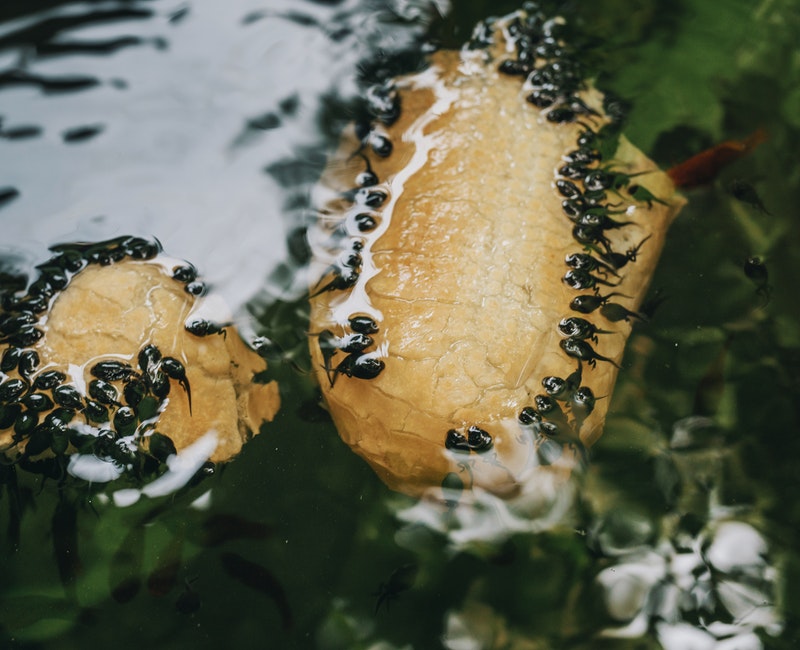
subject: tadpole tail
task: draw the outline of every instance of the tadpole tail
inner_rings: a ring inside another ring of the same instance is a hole
[[[595,359],[597,360],[604,361],[610,363],[615,367],[618,369],[621,369],[621,366],[611,359],[602,355],[595,353]]]
[[[190,417],[192,414],[192,403],[191,390],[188,378],[184,378],[179,380],[180,384],[186,393],[187,394]]]
[[[337,374],[338,374],[335,368],[330,367],[320,364],[320,368],[321,366],[325,372],[329,382],[330,388],[333,388],[336,380]]]
[[[332,280],[317,290],[312,293],[309,293],[308,298],[309,300],[328,291],[347,288],[348,284],[343,279],[341,275],[334,273],[334,276]],[[317,283],[314,288],[318,287],[323,282],[321,281],[331,273],[329,272],[322,276],[322,277]]]

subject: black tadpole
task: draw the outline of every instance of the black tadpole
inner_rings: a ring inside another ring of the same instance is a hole
[[[64,491],[59,493],[59,500],[51,519],[51,534],[53,542],[53,552],[55,556],[59,577],[63,586],[71,596],[75,595],[77,577],[81,571],[77,527],[77,518],[78,512],[74,502],[68,499]]]
[[[602,305],[606,304],[611,297],[618,296],[628,298],[630,297],[617,292],[613,292],[606,295],[581,295],[574,298],[570,303],[570,308],[574,311],[581,313],[587,314],[591,313],[597,309]]]
[[[336,367],[333,372],[332,378],[329,377],[332,388],[338,375],[343,374],[351,378],[364,379],[374,379],[383,371],[385,364],[382,360],[375,357],[364,354],[353,352],[343,359]]]
[[[592,390],[587,386],[581,386],[572,394],[571,405],[571,411],[574,418],[576,427],[579,428],[583,425],[584,420],[591,414],[595,407],[596,399]]]
[[[600,307],[600,312],[608,321],[615,322],[623,321],[628,322],[632,318],[636,319],[642,322],[646,322],[648,320],[645,315],[629,310],[622,306],[616,303],[606,303]]]
[[[377,591],[371,594],[377,598],[374,614],[377,614],[382,604],[386,603],[386,608],[388,612],[390,602],[397,599],[402,592],[408,590],[413,586],[418,572],[418,568],[416,564],[407,564],[396,569],[391,575],[387,583],[381,582]]]
[[[579,361],[577,369],[570,374],[566,379],[554,376],[548,376],[542,379],[542,384],[549,397],[563,401],[567,401],[571,400],[574,392],[580,385],[582,380],[582,368]],[[537,409],[541,407],[540,403],[536,401]],[[541,414],[546,415],[542,410]]]
[[[468,453],[472,451],[479,452],[484,452],[491,448],[493,444],[492,436],[484,430],[473,425],[468,428],[466,435],[454,429],[449,430],[446,435],[445,442],[445,447],[449,450]]]
[[[593,208],[593,209],[585,211],[579,219],[577,223],[582,226],[591,228],[595,228],[601,231],[616,229],[634,224],[636,222],[628,221],[622,222],[611,219],[605,209],[601,209]]]
[[[381,134],[371,133],[368,140],[373,152],[380,157],[385,158],[391,155],[394,146],[389,138]]]
[[[5,335],[12,335],[17,333],[24,325],[31,325],[37,322],[38,318],[31,312],[23,311],[18,314],[12,313],[6,314],[0,317],[0,334]]]
[[[599,245],[604,249],[605,253],[601,253],[604,259],[609,255],[613,254],[610,240],[604,235],[603,229],[595,226],[584,225],[579,223],[574,226],[572,232],[573,239],[581,245],[589,247],[595,247]]]
[[[617,253],[610,250],[600,254],[603,259],[618,270],[625,266],[629,262],[636,262],[640,250],[644,243],[648,241],[653,235],[649,235],[642,239],[637,245],[630,248],[624,253]]]
[[[134,373],[133,368],[128,364],[123,362],[112,360],[98,362],[91,368],[91,373],[94,377],[108,381],[128,380]]]
[[[17,368],[20,358],[22,352],[20,348],[11,346],[13,347],[7,347],[0,358],[0,371],[7,373]]]
[[[377,323],[371,317],[365,316],[354,316],[348,319],[348,323],[353,331],[367,335],[377,333],[379,330]]]
[[[331,386],[335,383],[336,375],[339,370],[332,365],[332,360],[338,351],[357,355],[373,344],[373,340],[369,335],[357,332],[338,337],[331,331],[326,329],[317,334],[310,334],[318,338],[318,343],[323,359],[323,366]],[[341,364],[347,362],[346,369],[351,363],[355,365],[355,359],[345,360]],[[344,368],[341,372],[347,374]]]
[[[604,330],[598,328],[593,324],[587,320],[579,317],[566,317],[561,320],[558,325],[558,330],[562,336],[580,339],[588,339],[597,342],[597,334],[606,334],[613,333],[612,331]]]
[[[155,369],[156,369],[162,358],[162,355],[157,345],[149,344],[140,350],[137,359],[140,369],[145,373],[149,373]]]
[[[590,366],[594,367],[597,361],[606,361],[618,368],[621,367],[611,359],[595,352],[591,345],[584,341],[579,339],[567,338],[560,342],[562,349],[571,357],[587,362]]]
[[[571,288],[577,290],[592,289],[596,292],[600,291],[598,285],[613,287],[617,286],[618,283],[609,282],[591,274],[586,271],[571,269],[566,272],[562,279],[565,284]]]
[[[325,371],[331,387],[333,386],[336,378],[335,370],[330,362],[339,349],[336,344],[337,338],[335,334],[331,331],[326,329],[317,334],[319,348],[323,358],[323,367]]]
[[[106,405],[113,405],[118,406],[117,397],[117,389],[111,384],[103,380],[95,379],[89,383],[88,388],[89,395],[95,400],[101,404]]]
[[[322,283],[322,279],[332,272],[334,277],[326,284],[321,287],[313,293],[309,295],[309,298],[313,298],[327,291],[350,289],[358,281],[359,273],[356,269],[344,268],[340,268],[337,266],[331,266],[316,285],[318,286]]]
[[[750,257],[745,261],[743,269],[746,276],[757,284],[767,283],[768,279],[768,270],[760,257]]]
[[[730,184],[729,189],[730,193],[735,199],[752,207],[763,213],[771,216],[771,214],[765,207],[760,197],[754,187],[750,184],[740,179],[736,179]]]
[[[226,329],[225,328],[233,324],[231,323],[219,324],[206,319],[196,319],[185,323],[185,330],[198,337],[202,337],[214,334],[221,334],[225,340],[227,334]]]
[[[608,273],[618,276],[616,269],[605,263],[600,261],[586,253],[571,253],[566,256],[565,263],[572,269],[589,272],[596,271],[604,275]]]
[[[360,187],[370,187],[379,184],[379,179],[372,168],[368,157],[359,151],[352,155],[361,157],[364,162],[366,167],[365,170],[359,173],[356,178],[356,184]]]
[[[535,395],[534,400],[535,409],[542,417],[553,421],[558,424],[567,424],[565,414],[554,398],[548,395]]]
[[[34,350],[25,350],[20,355],[18,365],[18,373],[27,380],[30,381],[32,375],[40,364],[40,358],[38,353]]]
[[[555,376],[547,376],[542,379],[542,385],[545,390],[547,395],[555,399],[559,399],[564,400],[568,399],[573,389],[568,385],[567,381],[562,378]]]
[[[293,624],[293,614],[283,586],[267,568],[259,564],[250,561],[235,553],[227,552],[220,555],[221,564],[228,575],[242,584],[261,593],[272,600],[276,607],[284,630],[290,629]]]
[[[186,373],[184,365],[178,360],[172,357],[164,357],[161,362],[161,367],[167,376],[179,382],[187,395],[190,415],[192,414],[192,402],[190,385]]]
[[[762,297],[766,303],[770,300],[772,289],[768,282],[769,276],[767,268],[762,259],[754,256],[747,259],[744,264],[743,269],[745,274],[756,286],[756,294]]]

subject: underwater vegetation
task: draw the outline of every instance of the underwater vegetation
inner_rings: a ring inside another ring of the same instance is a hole
[[[148,241],[155,234],[171,253],[187,260],[234,308],[230,318],[201,319],[190,324],[207,342],[225,342],[236,326],[270,364],[267,379],[281,382],[281,410],[232,462],[169,496],[142,496],[125,508],[113,504],[113,489],[28,471],[0,469],[0,646],[66,648],[95,644],[261,647],[265,638],[285,647],[358,648],[384,647],[793,648],[798,642],[798,389],[797,219],[798,71],[794,58],[800,22],[792,1],[541,3],[542,12],[566,14],[564,39],[581,52],[596,86],[625,100],[624,134],[665,170],[718,143],[743,142],[762,127],[766,138],[712,181],[684,192],[689,202],[671,228],[648,293],[636,308],[612,285],[647,262],[655,242],[644,235],[614,247],[626,215],[600,214],[611,252],[597,239],[588,251],[575,241],[552,265],[564,312],[551,323],[554,357],[571,366],[538,376],[535,392],[512,414],[538,424],[548,396],[573,420],[588,386],[605,414],[605,435],[591,448],[586,469],[563,493],[551,519],[531,518],[523,512],[415,499],[393,492],[340,440],[309,373],[308,343],[324,348],[320,386],[371,385],[390,375],[355,363],[362,353],[377,350],[387,328],[357,320],[347,333],[330,326],[309,331],[305,294],[310,284],[304,233],[315,218],[309,196],[345,126],[364,113],[358,97],[377,80],[413,72],[429,41],[452,50],[469,39],[478,20],[519,9],[519,3],[238,2],[227,6],[154,0],[129,3],[52,3],[40,13],[14,2],[0,10],[0,229],[0,279],[5,292],[26,294],[50,245],[67,241],[105,241],[128,233]],[[19,344],[6,362],[19,382],[6,388],[5,404],[25,394],[25,408],[73,409],[83,419],[73,393],[58,386],[26,392],[19,365],[39,324],[4,323]],[[175,366],[167,399],[196,413],[202,401],[188,364],[184,364],[186,383]],[[471,459],[492,451],[482,433],[456,428],[453,453]],[[365,184],[361,208],[381,228],[380,212],[393,197],[369,196],[380,187]],[[588,381],[615,368],[598,353],[620,366],[612,401]],[[112,415],[125,406],[124,381],[88,376],[117,386],[116,405],[89,396]],[[632,328],[624,354],[608,353],[616,327]],[[651,200],[635,177],[622,191],[645,206]],[[368,234],[374,222],[354,221],[353,238]],[[41,371],[28,353],[21,369],[32,378]],[[147,385],[149,374],[135,359],[127,364]],[[570,181],[585,198],[585,175]],[[559,217],[570,230],[577,225],[561,207]],[[586,217],[586,206],[579,200],[571,214]],[[99,373],[124,372],[127,368],[100,366]],[[450,477],[451,497],[464,488]],[[444,449],[449,426],[436,439]]]

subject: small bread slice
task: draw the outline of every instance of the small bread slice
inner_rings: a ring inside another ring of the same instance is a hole
[[[243,444],[259,431],[263,422],[272,420],[280,406],[277,382],[256,383],[253,376],[266,370],[265,361],[242,341],[235,327],[229,325],[230,312],[217,295],[197,296],[187,291],[183,284],[172,277],[172,268],[183,263],[162,255],[146,260],[127,258],[107,265],[91,264],[74,274],[68,285],[54,297],[48,310],[37,318],[43,336],[29,349],[37,355],[38,365],[28,379],[16,369],[10,372],[8,381],[25,381],[30,391],[55,396],[54,387],[38,389],[37,379],[44,373],[61,373],[63,385],[77,392],[82,405],[72,408],[69,427],[90,438],[109,430],[120,408],[127,408],[123,394],[129,378],[108,380],[113,398],[108,398],[108,422],[92,421],[86,409],[97,363],[111,362],[128,366],[130,376],[145,375],[136,356],[147,346],[156,347],[161,358],[179,362],[182,379],[169,378],[172,387],[149,422],[142,422],[128,438],[131,448],[148,449],[150,436],[155,430],[169,437],[178,453],[205,437],[212,437],[207,458],[213,462],[228,461],[238,454]],[[13,459],[30,454],[30,436],[21,436],[10,427],[0,432],[0,452]],[[187,325],[204,318],[228,325],[217,332],[202,337],[187,331]],[[46,422],[49,411],[35,414],[39,422]],[[42,455],[38,449],[34,456],[52,456],[48,448]],[[73,454],[77,451],[71,444],[65,453]],[[0,356],[10,347],[0,344]],[[116,432],[117,442],[124,434]]]

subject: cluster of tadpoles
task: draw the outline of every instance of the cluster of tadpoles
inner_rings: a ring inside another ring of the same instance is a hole
[[[620,266],[624,263],[614,257],[604,231],[625,225],[609,217],[609,207],[602,204],[606,197],[606,188],[623,183],[622,174],[592,167],[601,159],[598,136],[588,126],[578,139],[578,149],[567,154],[556,185],[563,198],[564,213],[575,222],[573,237],[584,245],[594,247],[608,243],[606,258],[598,259],[585,252],[569,255],[566,260],[569,267],[564,282],[576,289],[594,289],[594,295],[578,297],[572,308],[587,314],[606,303],[609,296],[599,297],[599,287],[616,285],[610,278],[618,275],[615,263]],[[514,46],[516,56],[501,61],[497,69],[503,74],[525,78],[526,100],[543,112],[547,120],[553,123],[574,123],[582,117],[599,116],[579,95],[586,89],[585,76],[573,53],[561,40],[564,23],[560,18],[549,18],[539,11],[533,3],[527,3],[525,9],[501,27]],[[521,426],[541,438],[561,437],[574,442],[580,440],[575,434],[595,407],[596,397],[590,388],[581,384],[583,360],[593,367],[599,361],[612,361],[596,353],[587,341],[604,332],[582,318],[565,318],[558,328],[565,337],[561,346],[568,355],[579,360],[577,370],[565,379],[552,375],[541,380],[545,393],[534,396],[533,405],[523,408],[517,418]],[[477,426],[469,426],[464,433],[454,429],[446,432],[445,447],[458,452],[485,452],[493,446],[492,435]],[[474,49],[493,46],[495,26],[491,21],[479,25],[470,44]],[[587,192],[579,190],[574,180],[582,180]]]
[[[45,262],[37,266],[38,276],[23,292],[8,291],[0,293],[0,345],[8,345],[10,349],[24,349],[36,344],[43,337],[43,330],[37,326],[43,314],[48,310],[56,296],[68,286],[73,276],[90,264],[107,265],[127,257],[135,259],[151,259],[160,252],[159,244],[135,237],[122,237],[117,239],[96,244],[68,244],[53,246],[50,250],[56,254]]]
[[[337,225],[332,237],[334,246],[341,251],[334,263],[325,270],[310,297],[332,290],[345,290],[354,286],[358,280],[362,263],[362,252],[364,248],[364,237],[378,226],[381,216],[378,210],[388,199],[388,191],[376,187],[380,182],[363,150],[371,149],[374,154],[382,158],[388,157],[393,151],[393,144],[381,127],[393,125],[400,113],[400,98],[394,85],[391,81],[369,87],[365,94],[365,115],[356,122],[355,131],[360,144],[352,157],[361,157],[367,167],[356,176],[355,187],[343,193],[342,199],[353,204],[345,219]],[[341,242],[343,238],[349,239],[345,246]]]
[[[183,363],[172,357],[163,357],[155,345],[147,345],[138,353],[138,371],[129,364],[115,360],[100,361],[90,368],[93,379],[87,384],[87,395],[82,395],[60,370],[47,370],[31,377],[7,379],[0,386],[0,430],[13,429],[11,449],[19,444],[22,453],[18,461],[26,469],[43,469],[54,468],[59,458],[71,452],[90,454],[109,459],[121,466],[132,468],[141,460],[141,474],[151,473],[175,449],[168,437],[155,431],[155,425],[170,389],[170,380],[177,381],[185,390],[191,408],[191,392]],[[147,453],[142,452],[140,441],[148,436]],[[55,457],[33,460],[48,451]],[[3,366],[10,370],[10,363]]]
[[[372,379],[378,376],[386,364],[373,352],[366,352],[367,348],[373,345],[374,341],[371,335],[378,333],[379,329],[376,322],[372,318],[365,316],[352,316],[348,321],[350,332],[338,337],[328,329],[314,335],[318,338],[318,343],[323,359],[325,373],[332,388],[338,376],[343,374],[349,377],[360,379]],[[346,354],[343,359],[334,366],[334,358],[340,353]]]
[[[554,123],[573,123],[581,117],[598,115],[579,96],[586,87],[581,67],[560,39],[563,23],[559,18],[548,18],[528,2],[525,9],[502,27],[514,44],[516,56],[501,61],[498,68],[501,73],[525,78],[525,88],[529,90],[526,100],[543,111],[547,120]],[[520,425],[540,438],[567,437],[574,442],[580,440],[575,434],[594,407],[596,399],[591,389],[582,385],[582,360],[593,366],[598,360],[611,361],[594,352],[585,339],[596,340],[596,334],[605,333],[584,319],[571,318],[561,321],[560,332],[567,337],[561,346],[567,354],[579,360],[577,370],[565,379],[554,376],[545,377],[542,382],[545,393],[534,396],[534,405],[523,408],[517,417]],[[606,206],[599,206],[606,193],[597,186],[620,182],[611,172],[588,168],[601,158],[593,132],[588,127],[579,140],[579,149],[566,155],[564,168],[560,172],[565,178],[556,183],[564,198],[564,212],[577,223],[573,233],[577,240],[608,241],[603,237],[594,236],[609,228],[623,226],[608,216]],[[586,253],[577,253],[566,258],[570,269],[564,277],[565,282],[578,289],[593,288],[597,299],[597,287],[613,285],[608,276],[617,275],[611,261],[600,261]],[[463,453],[488,451],[494,443],[491,434],[476,426],[469,426],[464,433],[453,428],[446,433],[445,448]],[[483,48],[493,45],[495,24],[488,22],[479,25],[469,46]],[[586,197],[569,178],[581,179],[600,190]],[[588,309],[590,305],[582,299],[578,302]]]
[[[584,250],[566,255],[565,262],[568,268],[562,279],[565,284],[576,291],[592,290],[590,294],[577,295],[570,303],[570,309],[584,316],[598,310],[607,321],[616,322],[645,317],[609,300],[623,294],[615,292],[600,294],[601,287],[613,288],[619,284],[621,269],[630,262],[634,262],[647,237],[624,253],[614,251],[607,233],[632,224],[614,217],[626,212],[609,201],[609,191],[618,195],[624,190],[636,201],[659,202],[647,189],[632,183],[633,174],[626,174],[603,164],[604,137],[614,137],[618,126],[616,116],[609,125],[596,130],[580,119],[590,121],[599,114],[580,98],[580,93],[586,89],[584,73],[570,50],[559,40],[564,21],[546,17],[530,4],[505,27],[516,48],[516,57],[503,60],[498,67],[500,73],[524,77],[528,90],[527,101],[543,111],[547,120],[556,123],[579,123],[583,127],[578,136],[576,148],[565,155],[554,184],[562,199],[562,211],[573,224],[572,237]],[[525,407],[517,417],[521,425],[544,437],[568,436],[572,440],[579,440],[576,434],[593,410],[597,399],[590,387],[581,384],[583,362],[593,368],[599,361],[618,365],[613,360],[596,352],[590,342],[598,343],[598,335],[608,333],[581,316],[564,317],[557,326],[562,338],[559,346],[570,357],[578,361],[577,369],[568,378],[549,376],[541,380],[545,393],[534,396],[534,405]]]
[[[183,388],[191,410],[191,391],[184,364],[174,357],[166,356],[152,343],[143,347],[137,357],[138,368],[116,359],[100,360],[91,367],[85,394],[78,390],[74,381],[60,370],[43,365],[35,345],[44,335],[43,317],[61,291],[65,290],[73,277],[91,264],[108,265],[125,259],[150,260],[162,252],[159,243],[135,237],[121,237],[96,244],[63,244],[52,247],[53,257],[37,267],[39,274],[24,292],[7,292],[0,295],[0,342],[5,348],[0,356],[0,431],[12,431],[11,444],[5,449],[5,457],[25,469],[58,479],[63,479],[66,456],[72,453],[92,454],[130,470],[140,477],[157,472],[175,448],[169,437],[154,430],[173,380]],[[172,275],[192,296],[205,293],[205,285],[197,279],[196,269],[188,264],[174,267]],[[214,333],[220,328],[207,327],[192,333],[199,335]]]
[[[602,156],[599,146],[604,131],[596,132],[587,126],[578,136],[578,148],[565,154],[565,163],[559,170],[555,186],[562,198],[562,211],[573,224],[572,237],[584,250],[566,255],[565,262],[568,269],[562,279],[565,284],[576,291],[592,290],[590,294],[579,294],[568,304],[572,311],[585,315],[598,311],[609,322],[629,321],[633,319],[644,320],[644,316],[610,300],[615,296],[627,297],[617,291],[600,295],[601,287],[615,288],[621,280],[620,271],[627,264],[635,261],[648,236],[624,253],[614,251],[606,232],[630,225],[634,222],[614,220],[610,215],[624,213],[608,201],[608,191],[619,193],[625,188],[645,201],[657,201],[645,189],[638,186],[630,187],[631,175],[614,170],[608,166],[601,168]],[[593,367],[599,361],[617,365],[613,360],[596,352],[589,341],[597,342],[597,334],[610,333],[596,327],[582,317],[563,318],[557,329],[565,337],[559,345],[567,355]]]
[[[324,271],[310,296],[312,298],[328,291],[351,289],[357,282],[360,276],[363,259],[364,240],[363,235],[372,231],[377,227],[380,216],[376,211],[387,199],[387,193],[379,189],[370,189],[379,182],[367,163],[368,169],[357,176],[356,182],[358,186],[355,190],[345,193],[347,198],[353,202],[354,208],[338,226],[334,235],[335,245],[340,251],[335,261]],[[348,237],[347,245],[341,246],[341,240]]]
[[[351,203],[353,207],[333,231],[332,243],[339,252],[335,261],[326,268],[309,297],[313,298],[328,291],[348,290],[356,284],[360,276],[363,261],[362,254],[365,244],[365,237],[378,226],[381,216],[378,210],[389,199],[387,191],[376,187],[380,182],[363,150],[369,149],[382,159],[392,154],[393,144],[381,127],[392,125],[400,115],[400,97],[393,83],[388,81],[370,86],[365,92],[365,115],[356,122],[355,131],[360,144],[353,156],[362,157],[366,168],[357,174],[354,188],[342,193],[342,199]],[[333,387],[339,374],[358,379],[374,379],[386,366],[376,353],[366,351],[374,343],[372,335],[379,331],[374,319],[361,315],[352,315],[348,322],[350,331],[339,337],[328,329],[316,334],[330,386]],[[334,357],[339,353],[345,354],[344,358],[334,365]]]
[[[547,120],[554,123],[571,123],[583,116],[598,116],[597,112],[581,100],[580,93],[586,89],[585,75],[573,52],[563,41],[564,22],[560,17],[549,18],[537,9],[534,3],[526,3],[526,8],[505,25],[505,31],[515,48],[515,58],[508,58],[500,63],[499,69],[501,73],[525,78],[525,89],[530,92],[526,97],[527,101],[543,111]],[[478,42],[473,39],[473,46],[489,46],[492,42],[491,37],[481,36],[483,29],[479,28],[476,33],[480,36]],[[485,28],[491,30],[492,24],[488,23]]]

